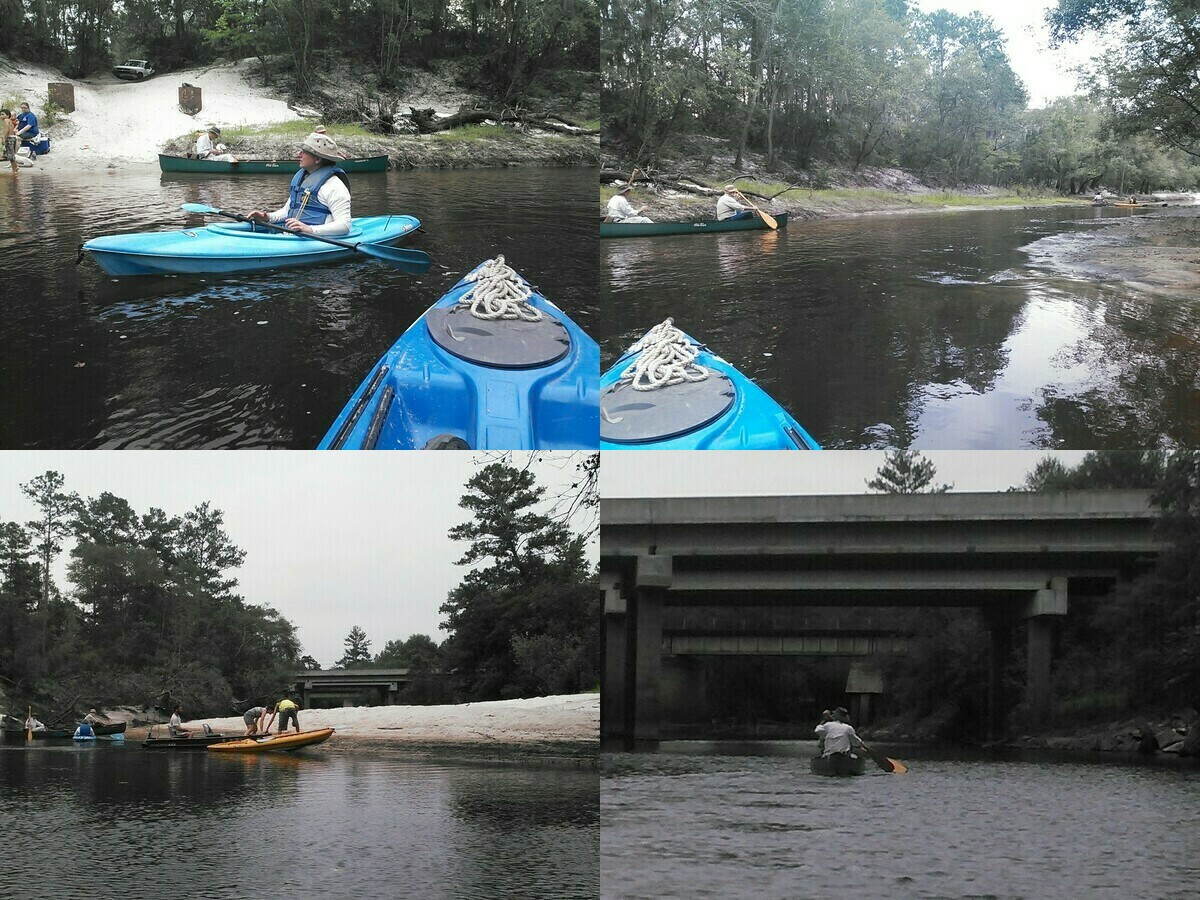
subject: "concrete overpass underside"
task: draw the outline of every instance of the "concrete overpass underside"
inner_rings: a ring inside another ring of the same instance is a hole
[[[1027,662],[1025,700],[1036,716],[1049,714],[1054,622],[1068,613],[1072,596],[1100,596],[1150,564],[1159,548],[1145,491],[1083,491],[1063,494],[972,494],[602,500],[601,577],[605,592],[605,679],[601,728],[606,737],[649,742],[658,738],[664,658],[678,655],[771,655],[812,655],[822,637],[833,640],[857,629],[867,642],[887,632],[861,621],[882,609],[968,607],[979,609],[993,636],[989,712],[996,729],[1001,709],[1001,675],[1015,625],[1024,625]],[[789,635],[764,633],[762,626],[736,624],[736,614],[765,615],[817,608],[843,619],[829,634],[806,628]],[[722,626],[702,625],[696,613],[704,609]]]

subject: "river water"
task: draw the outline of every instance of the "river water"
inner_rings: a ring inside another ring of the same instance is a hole
[[[601,241],[599,342],[605,369],[646,329],[668,317],[754,378],[829,449],[904,447],[935,449],[1100,448],[1193,445],[1200,441],[1200,395],[1195,384],[1200,365],[1200,300],[1163,296],[1065,274],[1054,263],[1055,240],[1100,227],[1130,209],[1056,208],[922,214],[792,223],[781,231]]]
[[[516,897],[593,898],[599,895],[599,816],[595,770],[472,766],[409,761],[400,753],[351,755],[304,751],[291,755],[248,756],[142,750],[133,744],[0,749],[0,845],[4,849],[6,897],[85,896],[247,898],[255,897],[464,898],[475,900]]]
[[[1200,769],[1039,760],[921,759],[890,751],[910,766],[905,776],[875,770],[858,778],[829,778],[809,774],[810,741],[740,748],[741,755],[700,743],[673,753],[603,755],[601,787],[601,896],[615,898],[805,898],[828,897],[881,898],[1192,898],[1200,877]]]
[[[239,211],[278,207],[286,196],[287,179],[277,175],[214,178],[164,174],[145,166],[105,173],[36,173],[0,181],[0,448],[313,448],[374,362],[427,307],[479,262],[499,254],[589,332],[596,323],[594,169],[537,169],[397,172],[353,176],[354,214],[413,213],[427,232],[404,244],[429,253],[435,261],[428,274],[413,277],[372,259],[247,276],[110,278],[88,257],[76,266],[79,244],[97,235],[198,226],[206,220],[179,210],[186,201]]]

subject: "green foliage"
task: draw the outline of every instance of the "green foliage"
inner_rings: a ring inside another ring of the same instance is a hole
[[[584,556],[584,536],[572,534],[563,523],[540,511],[545,491],[536,484],[533,473],[493,462],[471,478],[459,505],[471,513],[473,520],[451,528],[450,537],[470,544],[457,564],[474,566],[441,607],[450,636],[443,646],[446,663],[472,699],[499,699],[580,690],[597,682],[599,667],[599,597],[595,577]]]
[[[342,657],[335,664],[335,668],[357,668],[369,665],[372,661],[372,656],[369,650],[371,642],[361,628],[355,625],[344,641],[345,650]]]
[[[1162,450],[1116,450],[1098,451],[1087,454],[1074,469],[1070,468],[1054,457],[1046,457],[1039,461],[1032,472],[1027,475],[1021,489],[1028,491],[1051,491],[1093,489],[1156,488],[1161,484],[1167,465],[1167,456]]]
[[[285,682],[300,653],[294,627],[270,608],[249,605],[234,592],[237,582],[228,573],[246,557],[223,530],[223,514],[206,502],[178,517],[154,508],[139,515],[125,500],[106,492],[86,500],[65,491],[61,474],[49,472],[22,486],[43,515],[24,527],[12,522],[0,525],[0,676],[16,683],[27,697],[56,685],[75,694],[112,691],[124,702],[168,703],[164,698],[183,701],[196,711],[226,711],[233,699],[273,692]],[[71,590],[60,593],[50,569],[68,536],[75,538],[66,569]]]
[[[873,490],[886,493],[943,493],[949,491],[954,485],[944,483],[938,486],[931,486],[936,473],[936,467],[917,451],[897,449],[887,451],[884,462],[877,472],[876,477],[866,482],[867,486]]]

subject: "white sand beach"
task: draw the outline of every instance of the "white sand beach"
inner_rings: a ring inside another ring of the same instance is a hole
[[[0,57],[0,99],[30,101],[33,112],[41,116],[50,82],[68,82],[74,86],[76,109],[54,125],[41,124],[51,139],[51,153],[38,158],[33,169],[101,169],[124,164],[156,162],[160,146],[167,140],[198,131],[211,122],[223,127],[268,124],[302,118],[283,101],[272,97],[269,89],[250,83],[249,74],[252,61],[233,62],[156,75],[143,82],[122,81],[107,73],[84,80],[67,79],[55,69]],[[197,116],[188,115],[178,107],[178,89],[185,82],[202,88],[204,109]]]
[[[438,706],[387,706],[300,710],[299,721],[302,729],[335,727],[335,740],[326,745],[331,749],[398,746],[427,748],[475,746],[481,749],[492,746],[540,748],[552,750],[553,745],[576,745],[599,741],[600,694],[580,694]],[[241,717],[188,720],[185,725],[195,728],[206,724],[221,734],[242,734],[246,728]],[[165,736],[165,726],[155,726],[155,736]],[[130,738],[140,736],[145,730],[130,729]]]

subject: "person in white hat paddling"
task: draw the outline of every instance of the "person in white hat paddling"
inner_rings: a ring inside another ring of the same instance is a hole
[[[200,135],[197,139],[194,150],[196,158],[224,162],[237,162],[236,158],[231,154],[225,152],[226,148],[224,144],[219,143],[221,130],[218,126],[210,124],[206,128],[206,132]]]
[[[259,210],[252,211],[248,217],[283,225],[291,230],[332,237],[347,234],[351,225],[351,198],[348,175],[337,164],[341,158],[336,142],[328,135],[314,132],[305,139],[298,152],[299,169],[291,181],[288,200],[282,207],[270,213]]]
[[[752,206],[742,204],[737,198],[742,196],[733,184],[724,186],[724,192],[719,198],[716,205],[717,221],[745,219],[754,217],[756,213]]]
[[[645,207],[635,210],[628,200],[632,189],[631,185],[627,183],[617,182],[617,193],[610,198],[607,205],[607,215],[612,221],[620,223],[652,223],[652,219],[642,216]]]

